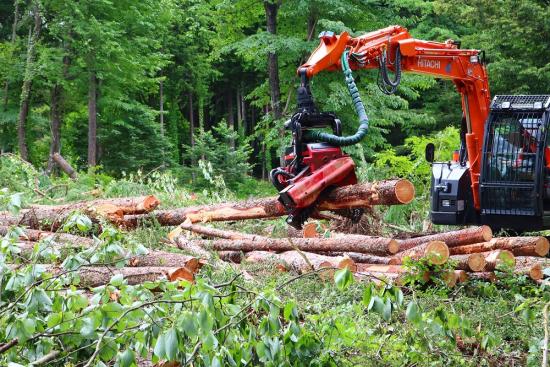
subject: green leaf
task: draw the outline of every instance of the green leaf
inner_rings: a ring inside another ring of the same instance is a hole
[[[297,309],[295,303],[292,301],[288,301],[285,305],[283,313],[284,319],[288,321],[297,319],[298,315]]]
[[[386,298],[386,300],[383,311],[382,316],[384,320],[389,321],[390,321],[391,317],[392,308],[392,304],[389,298]]]
[[[109,284],[114,285],[112,286],[118,287],[122,285],[123,284],[123,280],[124,278],[122,274],[115,274],[110,280]]]
[[[165,348],[165,353],[168,360],[175,360],[177,355],[178,349],[178,338],[176,330],[174,328],[170,328],[165,335],[164,339],[165,345],[164,350]]]
[[[135,356],[133,351],[129,349],[126,349],[119,357],[119,367],[131,367],[135,362]]]
[[[421,317],[418,306],[415,302],[410,302],[407,307],[406,312],[406,318],[411,322],[416,323],[420,321]]]
[[[179,319],[179,324],[180,326],[188,337],[192,338],[196,336],[197,334],[198,328],[196,315],[188,311],[183,311]]]
[[[372,300],[373,304],[373,305],[372,309],[377,313],[381,315],[383,315],[382,314],[384,310],[384,304],[383,300],[379,297],[378,296],[374,296]]]
[[[337,286],[340,290],[345,290],[353,281],[353,277],[349,269],[346,266],[346,268],[336,271],[334,275],[334,280]]]
[[[163,358],[164,358],[166,353],[165,350],[165,334],[161,334],[157,339],[154,349],[154,355],[162,359]]]

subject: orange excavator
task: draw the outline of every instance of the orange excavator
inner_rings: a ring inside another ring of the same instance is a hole
[[[403,72],[413,72],[452,80],[462,98],[461,147],[450,162],[434,162],[434,144],[427,144],[426,159],[432,163],[431,218],[433,223],[454,225],[487,224],[494,228],[508,228],[518,230],[536,230],[550,227],[550,150],[547,146],[547,131],[550,120],[550,95],[498,95],[491,98],[483,51],[460,48],[460,42],[449,40],[443,43],[414,39],[402,26],[391,26],[353,38],[346,31],[338,35],[331,32],[321,32],[319,45],[306,62],[297,69],[301,84],[297,91],[298,107],[292,118],[285,123],[285,128],[292,132],[292,144],[281,159],[282,165],[271,172],[270,179],[279,191],[279,198],[289,212],[288,223],[298,228],[315,210],[315,204],[322,196],[335,187],[356,183],[355,166],[351,158],[343,152],[342,147],[359,143],[368,131],[368,117],[353,78],[352,71],[362,69],[379,69],[378,85],[384,93],[391,94],[397,90]],[[309,79],[325,70],[331,71],[342,70],[359,119],[359,128],[353,136],[342,136],[342,124],[334,114],[318,111],[310,91]],[[362,211],[343,213],[356,220],[362,215]],[[332,133],[325,132],[326,128],[332,128]]]

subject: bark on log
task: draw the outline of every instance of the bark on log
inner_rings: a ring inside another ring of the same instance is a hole
[[[175,243],[177,247],[195,256],[207,259],[211,257],[211,253],[207,250],[196,243],[197,242],[189,239],[182,235],[175,238],[173,242]],[[203,242],[208,242],[207,240]]]
[[[218,238],[235,240],[240,239],[250,239],[252,240],[257,239],[261,240],[267,237],[255,235],[234,231],[229,230],[225,230],[193,224],[187,221],[182,223],[168,235],[168,239],[172,241],[177,236],[181,235],[182,231],[185,230],[198,234],[213,238]]]
[[[469,273],[468,275],[470,279],[471,280],[475,280],[488,281],[492,283],[496,283],[497,279],[496,275],[492,272],[477,272],[473,273]]]
[[[244,253],[243,253],[239,251],[219,251],[218,254],[219,257],[222,261],[236,263],[241,263],[244,257]]]
[[[417,237],[401,240],[399,241],[400,251],[404,251],[430,241],[443,241],[450,248],[459,246],[488,241],[492,239],[492,231],[490,227],[486,226],[479,227],[475,227],[467,228],[455,231],[446,232],[425,236]]]
[[[56,153],[52,154],[52,158],[55,162],[72,180],[76,180],[78,177],[76,172],[73,168],[60,154],[56,152]]]
[[[455,269],[477,272],[483,271],[486,265],[486,260],[484,255],[480,253],[474,253],[476,254],[462,255],[456,255],[450,256],[450,259],[458,262]]]
[[[396,241],[392,239],[377,237],[359,236],[357,235],[344,238],[296,238],[292,239],[286,238],[280,239],[266,238],[251,240],[252,239],[230,240],[215,240],[211,241],[203,240],[190,240],[182,236],[175,237],[174,242],[181,248],[185,248],[191,245],[196,245],[204,249],[210,249],[218,251],[241,251],[245,252],[256,251],[276,251],[278,252],[289,251],[297,249],[308,252],[325,252],[330,251],[367,253],[381,256],[395,254],[398,248]]]
[[[357,263],[372,264],[395,265],[400,265],[401,261],[394,257],[390,257],[378,256],[354,252],[323,252],[322,255],[329,256],[347,256]]]
[[[413,260],[417,260],[423,258],[427,258],[430,263],[437,265],[444,264],[448,260],[449,256],[449,249],[445,243],[441,241],[431,241],[398,253],[394,256],[402,262],[407,256]]]
[[[402,285],[404,278],[404,274],[400,273],[378,272],[359,272],[359,271],[354,274],[355,278],[360,281],[371,281],[377,284],[381,284],[394,283],[398,285]]]
[[[128,262],[128,265],[132,267],[184,267],[193,272],[194,273],[200,269],[204,262],[195,256],[186,255],[179,253],[173,253],[162,251],[156,251],[150,250],[148,254],[141,256],[132,257]]]
[[[485,257],[486,263],[484,270],[487,271],[493,271],[499,267],[504,266],[514,268],[516,263],[513,253],[507,250],[495,250],[493,251],[481,253]]]
[[[156,197],[150,196],[131,198],[118,198],[87,201],[54,206],[46,205],[38,205],[32,206],[28,209],[23,209],[19,215],[15,216],[7,212],[0,212],[0,225],[6,226],[13,225],[19,225],[28,227],[34,229],[47,229],[51,231],[57,230],[69,217],[74,211],[78,210],[83,212],[94,220],[100,217],[105,218],[113,222],[117,223],[123,218],[125,213],[144,213],[152,210],[157,207],[160,203]]]
[[[297,251],[288,251],[278,254],[265,251],[254,251],[247,254],[245,261],[249,263],[266,263],[273,262],[278,270],[283,271],[288,271],[290,270],[302,273],[323,268],[347,268],[354,273],[356,270],[356,264],[350,259],[344,256],[336,257],[330,257],[313,253]],[[330,276],[333,272],[328,271],[323,274],[325,277]]]
[[[454,270],[457,280],[458,283],[462,283],[467,281],[469,280],[469,276],[467,272],[463,270]]]
[[[497,238],[493,238],[491,241],[462,246],[451,248],[450,251],[452,255],[463,254],[467,254],[481,252],[485,252],[499,249],[511,251],[515,256],[546,256],[550,249],[550,245],[548,241],[545,237],[499,237]]]
[[[78,274],[80,281],[79,286],[85,288],[91,288],[103,285],[108,284],[111,278],[116,275],[122,275],[129,285],[134,285],[143,283],[149,281],[156,281],[162,279],[167,279],[171,281],[185,280],[194,281],[194,272],[185,267],[169,267],[165,266],[159,267],[152,266],[146,267],[129,267],[119,268],[104,266],[86,266],[78,269],[75,273]],[[55,266],[44,264],[43,267],[54,276],[65,272],[64,270]],[[20,265],[8,265],[16,269]]]
[[[38,242],[47,238],[51,238],[55,242],[66,246],[73,247],[84,247],[86,248],[92,246],[94,241],[92,239],[65,233],[58,233],[46,231],[29,229],[23,229],[24,237],[20,237],[21,240],[26,240],[34,242]],[[8,232],[10,230],[9,227],[4,226],[0,226],[0,236],[5,236]]]
[[[188,218],[192,223],[212,221],[227,221],[253,219],[270,218],[287,215],[287,211],[276,197],[272,197],[233,203],[228,203],[206,206],[200,206],[158,211],[153,214],[159,224],[166,226],[178,226]],[[320,201],[317,207],[318,211],[366,207],[373,205],[391,205],[408,204],[414,197],[414,187],[410,181],[401,179],[384,181],[376,183],[365,183],[338,188],[332,191],[325,199]],[[147,216],[127,215],[121,223],[128,228],[135,228],[141,220],[146,220]]]
[[[441,280],[445,283],[447,287],[451,288],[455,287],[457,282],[458,282],[458,275],[453,271],[445,271],[447,272],[443,272],[440,276]]]
[[[516,258],[516,265],[515,272],[519,274],[524,274],[530,277],[531,279],[536,280],[542,279],[544,277],[543,270],[546,268],[550,267],[550,259],[535,257],[529,257],[521,256]]]

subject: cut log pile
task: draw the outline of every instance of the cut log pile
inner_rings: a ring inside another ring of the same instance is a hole
[[[367,208],[376,205],[398,205],[410,203],[414,197],[414,187],[408,180],[389,180],[376,183],[365,183],[335,189],[319,202],[310,222],[300,231],[293,230],[284,238],[275,238],[206,226],[204,222],[236,221],[250,219],[276,218],[288,214],[277,198],[254,199],[242,202],[159,210],[160,201],[153,196],[96,200],[55,206],[36,205],[24,210],[17,216],[0,211],[0,236],[6,235],[10,226],[17,225],[25,227],[19,242],[21,259],[36,258],[37,242],[48,239],[48,246],[59,252],[62,257],[74,250],[96,246],[98,240],[62,233],[55,233],[75,210],[84,213],[98,223],[106,220],[127,230],[154,222],[164,226],[177,226],[168,236],[169,243],[191,255],[161,251],[150,251],[148,255],[139,257],[128,256],[128,267],[121,269],[106,267],[82,267],[78,272],[83,286],[95,286],[109,281],[113,274],[121,274],[132,284],[153,280],[163,277],[172,280],[185,279],[190,281],[207,259],[235,264],[262,264],[278,271],[315,272],[326,279],[338,269],[348,268],[359,279],[401,283],[411,278],[427,282],[438,279],[449,287],[469,279],[495,281],[495,270],[508,269],[537,281],[544,277],[544,269],[550,267],[550,259],[545,259],[550,247],[545,237],[495,237],[488,226],[474,227],[402,239],[354,234],[328,232],[326,224],[315,220],[341,218],[342,209]],[[421,260],[424,266],[413,266],[411,260]],[[53,274],[60,271],[51,265]]]

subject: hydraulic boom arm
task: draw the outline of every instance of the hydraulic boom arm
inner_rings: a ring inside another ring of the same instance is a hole
[[[452,80],[462,98],[462,106],[466,122],[465,141],[471,176],[471,184],[475,208],[480,209],[479,183],[484,127],[489,112],[490,96],[487,74],[479,50],[459,49],[459,44],[450,40],[443,43],[413,39],[406,29],[400,26],[392,26],[357,37],[351,37],[346,31],[337,36],[331,32],[322,32],[320,44],[305,63],[298,70],[300,75],[305,75],[309,78],[324,70],[341,70],[341,57],[347,50],[347,60],[352,70],[380,68],[383,81],[389,92],[393,92],[399,83],[401,71],[412,72],[431,75]],[[396,74],[393,80],[389,77],[388,69]]]

